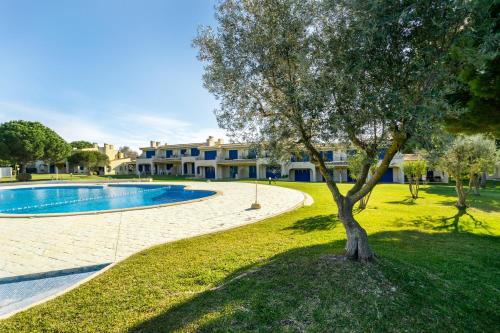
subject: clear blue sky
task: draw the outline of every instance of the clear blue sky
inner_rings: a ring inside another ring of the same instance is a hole
[[[213,111],[217,102],[202,86],[202,65],[196,58],[197,51],[191,45],[199,25],[214,25],[214,0],[82,0],[78,1],[54,0],[1,0],[0,6],[0,122],[17,119],[40,121],[55,130],[68,141],[81,139],[137,147],[145,145],[152,139],[172,143],[202,141],[209,135],[220,136],[224,133],[217,126]]]

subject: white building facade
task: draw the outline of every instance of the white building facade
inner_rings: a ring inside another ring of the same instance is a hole
[[[220,139],[209,137],[206,142],[198,143],[170,145],[151,140],[149,147],[141,148],[142,153],[137,160],[137,174],[143,176],[156,175],[188,176],[197,178],[212,179],[283,179],[292,181],[319,182],[324,181],[318,167],[312,162],[307,154],[296,156],[292,155],[288,160],[274,163],[267,157],[259,157],[250,144],[240,143],[225,143]],[[324,146],[319,149],[335,181],[339,183],[352,182],[347,166],[347,160],[348,152],[337,146]],[[404,155],[399,153],[394,156],[388,169],[379,182],[385,183],[405,183],[403,168]],[[379,164],[384,155],[385,150],[379,150]],[[443,181],[448,181],[447,176],[440,179]]]

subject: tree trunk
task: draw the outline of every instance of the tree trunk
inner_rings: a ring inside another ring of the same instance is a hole
[[[352,210],[353,210],[353,205],[348,198],[344,198],[341,202],[338,203],[338,212],[339,218],[345,228],[347,237],[346,250],[345,256],[350,259],[363,261],[365,262],[375,260],[375,255],[368,242],[367,233],[354,218]]]
[[[487,169],[485,167],[482,172],[480,185],[482,189],[486,188],[487,173]]]
[[[476,195],[480,195],[479,190],[480,185],[479,184],[479,175],[477,174],[472,174],[470,177],[469,185],[469,189],[472,190],[473,194]]]
[[[362,210],[366,209],[367,205],[368,202],[372,192],[371,190],[369,193],[362,198],[359,202],[358,208],[361,210]]]
[[[417,176],[415,184],[415,194],[414,199],[418,199],[419,193],[419,179]]]
[[[457,178],[456,181],[456,186],[455,186],[458,198],[457,203],[456,205],[458,209],[463,210],[461,209],[466,209],[466,194],[464,190],[463,185],[461,180]]]

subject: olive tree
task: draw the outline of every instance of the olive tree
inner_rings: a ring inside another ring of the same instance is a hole
[[[458,136],[451,144],[442,157],[440,163],[442,168],[448,172],[455,179],[455,187],[458,199],[456,205],[461,210],[466,209],[467,205],[466,201],[468,193],[464,188],[463,182],[465,178],[469,177],[469,192],[474,186],[477,192],[479,185],[478,176],[481,171],[485,168],[491,167],[498,159],[498,153],[496,149],[494,140],[488,138],[482,135],[476,135],[472,136]]]
[[[353,206],[372,190],[387,169],[393,157],[404,145],[410,136],[425,136],[440,122],[447,110],[442,100],[447,74],[444,58],[457,31],[466,28],[462,7],[455,1],[430,0],[424,1],[355,0],[335,1],[300,0],[224,0],[216,6],[217,27],[201,28],[194,44],[199,50],[199,59],[205,63],[204,85],[220,102],[215,113],[220,127],[236,140],[267,143],[282,150],[291,150],[299,145],[307,151],[325,179],[338,209],[338,216],[347,232],[346,254],[348,258],[368,261],[374,258],[366,232],[353,216]],[[341,193],[318,149],[322,144],[333,144],[339,142],[354,145],[368,157],[356,182],[347,193]],[[385,156],[369,180],[370,161],[381,148],[386,148]]]
[[[405,161],[403,164],[403,173],[407,176],[408,180],[410,193],[413,199],[417,199],[419,194],[420,181],[423,175],[425,175],[427,170],[427,164],[425,160],[417,160],[413,161]]]

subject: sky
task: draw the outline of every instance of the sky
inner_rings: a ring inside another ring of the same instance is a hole
[[[191,46],[199,25],[214,25],[214,0],[83,0],[77,1],[55,0],[0,0],[0,122],[20,119],[40,122],[56,131],[67,141],[82,140],[136,148],[147,146],[150,140],[172,143],[202,142],[209,135],[224,137],[224,132],[218,128],[213,111],[218,104],[202,85],[203,64],[196,59],[197,51]]]

